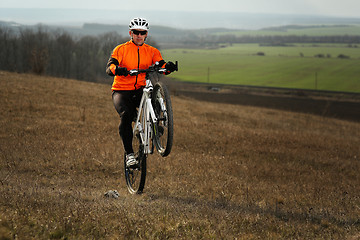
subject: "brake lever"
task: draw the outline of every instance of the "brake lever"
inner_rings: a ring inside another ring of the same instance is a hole
[[[129,75],[132,76],[136,76],[139,72],[137,69],[133,69],[129,71]]]

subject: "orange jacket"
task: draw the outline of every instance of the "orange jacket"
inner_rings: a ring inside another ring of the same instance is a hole
[[[114,80],[112,86],[112,90],[135,90],[145,86],[145,73],[140,74],[136,76],[119,76],[115,75],[116,66],[125,67],[128,71],[134,69],[146,69],[150,66],[154,64],[163,60],[163,59],[159,50],[149,45],[145,44],[138,46],[131,40],[123,44],[117,46],[113,51],[108,62],[107,66],[106,71],[110,76],[114,76]]]

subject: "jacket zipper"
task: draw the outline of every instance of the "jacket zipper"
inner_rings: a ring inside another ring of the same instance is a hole
[[[140,57],[139,48],[140,48],[139,45],[137,50],[138,56],[138,68],[139,70],[140,62]],[[138,78],[138,75],[136,75],[136,80],[134,85],[135,91],[136,89],[137,82]]]

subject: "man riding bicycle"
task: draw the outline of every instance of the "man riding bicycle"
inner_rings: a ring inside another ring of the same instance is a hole
[[[167,75],[176,70],[175,64],[170,61],[166,63],[163,59],[159,50],[144,43],[148,35],[149,25],[146,19],[142,18],[134,18],[129,25],[129,33],[131,40],[115,47],[108,61],[106,69],[106,73],[111,76],[114,76],[114,80],[112,86],[112,98],[114,106],[121,119],[119,127],[119,133],[122,140],[126,156],[126,163],[127,167],[132,167],[137,165],[137,160],[135,159],[132,144],[133,133],[132,130],[132,122],[135,117],[137,112],[136,108],[139,106],[145,84],[145,73],[134,76],[129,75],[129,70],[136,69],[145,69],[157,62],[168,70]]]

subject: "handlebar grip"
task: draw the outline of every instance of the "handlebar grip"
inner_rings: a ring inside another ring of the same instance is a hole
[[[178,61],[176,61],[175,64],[176,68],[175,71],[178,71]]]

